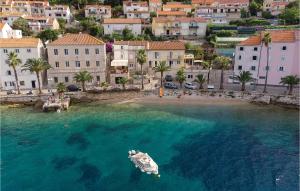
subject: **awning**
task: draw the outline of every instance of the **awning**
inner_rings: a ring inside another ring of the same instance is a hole
[[[114,60],[111,62],[111,66],[128,66],[128,60]]]

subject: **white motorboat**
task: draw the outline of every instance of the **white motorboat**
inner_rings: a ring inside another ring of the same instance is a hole
[[[142,172],[146,172],[148,174],[153,174],[159,177],[160,177],[158,170],[158,166],[153,160],[147,153],[140,152],[140,151],[131,150],[128,152],[130,160],[134,163],[136,168],[139,168]]]

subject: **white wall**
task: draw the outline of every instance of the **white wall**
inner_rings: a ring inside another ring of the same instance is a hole
[[[142,30],[141,24],[103,24],[104,28],[104,34],[112,34],[114,32],[118,33],[122,33],[122,31],[126,28],[127,28],[132,31],[133,34],[136,35],[140,35]]]

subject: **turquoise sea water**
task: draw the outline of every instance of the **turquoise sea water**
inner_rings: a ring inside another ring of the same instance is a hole
[[[159,105],[145,105],[128,103],[120,105],[99,105],[93,104],[85,106],[81,105],[72,106],[69,111],[58,113],[42,113],[34,112],[31,108],[13,109],[1,108],[1,191],[8,191],[103,191],[117,190],[128,191],[140,190],[147,191],[252,191],[294,191],[298,190],[299,168],[299,135],[298,111],[288,110],[272,107],[262,107],[250,105],[223,106]],[[161,178],[156,178],[140,172],[127,158],[128,149],[137,149],[149,153],[158,164]]]

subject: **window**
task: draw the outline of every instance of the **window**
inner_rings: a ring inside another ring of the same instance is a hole
[[[159,58],[159,53],[157,52],[155,52],[155,57],[156,59]]]
[[[287,48],[288,47],[284,46],[283,45],[282,50],[287,50]]]
[[[238,70],[242,70],[242,66],[240,64],[238,67]]]
[[[19,49],[15,49],[15,52],[18,53],[19,53]]]
[[[7,87],[7,82],[5,82],[5,87]]]
[[[244,50],[244,47],[240,47],[239,50],[242,51]]]
[[[265,79],[265,76],[259,76],[259,79]]]
[[[90,67],[90,61],[86,61],[86,66],[89,67]]]
[[[149,61],[149,67],[152,67],[152,61]]]
[[[87,54],[89,54],[89,49],[85,49],[85,54],[89,55]]]
[[[122,45],[121,47],[122,51],[124,47]]]
[[[95,50],[95,54],[99,54],[99,49],[97,47]]]
[[[20,85],[23,86],[25,86],[25,81],[20,81]]]
[[[100,61],[96,61],[96,66],[99,67],[100,65]]]
[[[239,59],[240,61],[242,57],[240,56],[242,55],[239,55]]]
[[[284,69],[281,65],[281,67],[279,67],[279,71],[284,71]]]
[[[2,50],[5,52],[3,53],[8,53],[8,50],[6,49]]]
[[[27,52],[30,53],[31,51],[31,49],[27,49]]]
[[[251,66],[251,70],[254,71],[256,70],[256,66]]]
[[[171,67],[173,65],[173,61],[169,61],[169,66]]]
[[[58,55],[58,49],[54,49],[54,55]]]
[[[75,61],[75,65],[76,67],[80,67],[80,61]]]
[[[11,75],[11,71],[9,69],[7,72],[7,75]]]
[[[155,61],[155,67],[157,67],[157,61]]]
[[[79,54],[79,50],[77,49],[75,49],[75,55],[78,55]]]
[[[193,75],[190,75],[189,73],[188,78],[189,79],[193,79]]]
[[[100,80],[100,76],[96,76],[97,81],[99,82]]]
[[[257,56],[253,56],[252,58],[253,60],[257,60]]]
[[[54,77],[54,82],[57,83],[58,83],[58,77]]]
[[[67,55],[68,55],[68,49],[64,49],[64,54]]]
[[[58,67],[59,67],[59,62],[55,62],[55,66]]]
[[[259,49],[256,47],[254,47],[254,51],[257,51]]]
[[[66,67],[69,67],[69,61],[66,61],[65,63]]]
[[[69,78],[67,77],[65,77],[65,81],[66,83],[69,82]]]

